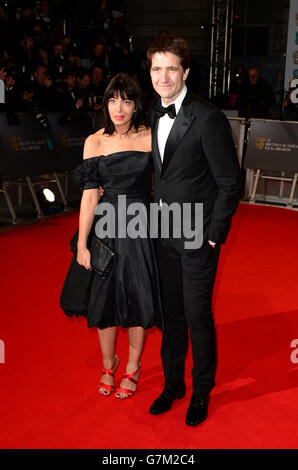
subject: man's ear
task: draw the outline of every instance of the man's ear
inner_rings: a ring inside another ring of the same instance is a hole
[[[188,69],[185,69],[183,77],[183,79],[185,82],[187,78],[190,71],[190,68],[186,68]]]

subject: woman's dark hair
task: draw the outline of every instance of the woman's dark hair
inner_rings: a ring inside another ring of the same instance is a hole
[[[128,99],[134,101],[135,105],[135,108],[128,131],[133,128],[137,129],[145,123],[143,104],[143,97],[141,89],[135,79],[129,75],[124,73],[118,73],[109,83],[103,97],[103,120],[104,134],[113,134],[115,130],[115,127],[109,115],[108,104],[111,98],[120,96],[122,100]]]
[[[188,46],[185,40],[179,37],[173,37],[175,38],[165,36],[161,36],[154,40],[147,51],[147,57],[149,69],[151,69],[152,60],[152,56],[156,53],[163,53],[170,52],[176,55],[180,58],[180,62],[184,70],[184,71],[190,67],[190,54]]]

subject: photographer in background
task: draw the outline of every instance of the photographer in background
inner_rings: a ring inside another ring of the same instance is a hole
[[[88,53],[87,57],[82,58],[81,62],[83,67],[89,70],[89,69],[95,65],[100,66],[98,67],[104,68],[106,63],[106,54],[104,42],[98,39],[93,41],[88,52]]]
[[[20,68],[15,64],[11,61],[4,63],[0,63],[0,80],[2,80],[4,85],[4,101],[0,105],[0,112],[6,113],[27,112],[27,101],[23,99],[22,93],[23,95],[25,87],[24,84],[24,80],[20,72]]]
[[[90,70],[90,74],[91,78],[90,84],[88,88],[89,94],[89,102],[92,106],[92,111],[100,111],[102,107],[102,100],[106,86],[104,78],[104,73],[103,68],[97,65],[93,65]]]
[[[38,8],[35,9],[35,17],[36,21],[39,21],[43,28],[49,33],[54,30],[57,24],[57,19],[52,16],[50,2],[47,0],[40,0]]]
[[[24,104],[19,91],[16,85],[16,81],[14,76],[8,71],[3,73],[4,69],[3,67],[0,71],[0,80],[3,80],[4,84],[4,98],[5,96],[4,103],[0,103],[0,112],[9,113],[13,113],[17,111],[21,112],[26,110],[25,104]]]
[[[270,109],[274,104],[273,91],[271,85],[260,76],[259,68],[251,67],[248,70],[248,81],[245,80],[239,87],[239,96],[237,100],[237,103],[239,107],[239,117],[245,117],[246,119],[253,118],[271,118]]]
[[[89,100],[89,92],[88,88],[90,81],[90,74],[84,69],[80,71],[80,75],[78,79],[76,70],[72,68],[67,68],[62,74],[62,82],[59,86],[60,95],[59,99],[61,108],[64,113],[59,120],[59,122],[62,126],[68,123],[73,123],[85,128],[92,130],[92,121],[86,112],[92,110]]]
[[[64,111],[61,109],[60,94],[46,66],[41,64],[34,67],[33,74],[34,80],[31,85],[32,85],[33,97],[34,101],[39,104],[42,109],[46,112],[55,111]]]
[[[29,82],[32,77],[32,71],[36,65],[41,62],[41,57],[37,51],[35,47],[34,39],[32,34],[25,34],[21,39],[19,44],[16,48],[13,54],[14,61],[18,64],[18,66],[21,70],[22,75],[25,81]]]
[[[50,62],[50,70],[53,77],[58,78],[60,74],[61,75],[63,71],[66,66],[66,61],[64,53],[64,45],[60,42],[56,42],[53,46],[53,50]]]
[[[74,92],[77,102],[77,108],[82,112],[90,111],[91,105],[88,98],[89,98],[89,87],[91,79],[90,74],[88,70],[84,68],[80,68],[77,74],[77,83]]]
[[[246,72],[243,66],[237,66],[237,67],[233,74],[232,74],[230,87],[229,94],[230,99],[229,108],[232,109],[237,109],[237,101],[244,85],[248,83],[248,77]]]
[[[21,5],[21,11],[19,19],[17,21],[17,28],[19,32],[23,35],[30,33],[32,31],[35,20],[36,11],[34,1],[32,0],[24,0]]]
[[[63,71],[62,76],[62,82],[60,86],[61,92],[61,99],[62,103],[61,106],[66,113],[72,113],[76,112],[82,107],[81,98],[77,98],[75,93],[76,87],[76,73],[74,69],[68,68]]]

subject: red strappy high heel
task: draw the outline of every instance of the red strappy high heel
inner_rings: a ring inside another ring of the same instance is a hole
[[[130,397],[133,396],[136,390],[127,389],[120,386],[117,390],[115,394],[115,395],[117,399],[125,399]],[[125,379],[127,379],[131,381],[132,383],[136,384],[139,382],[133,378],[140,370],[141,366],[141,364],[139,364],[139,365],[135,372],[128,374],[126,371],[123,375],[122,380]],[[122,393],[126,395],[127,396],[122,397],[116,395],[120,393]]]
[[[115,353],[115,358],[113,366],[107,370],[104,366],[102,370],[102,375],[106,374],[107,375],[114,377],[115,371],[116,369],[114,370],[115,367],[117,368],[119,363],[119,359],[117,355]],[[99,384],[99,388],[101,388],[105,389],[108,393],[105,393],[99,392],[101,395],[108,396],[114,391],[115,385],[106,384],[101,381]],[[117,363],[117,367],[116,367],[116,363]]]

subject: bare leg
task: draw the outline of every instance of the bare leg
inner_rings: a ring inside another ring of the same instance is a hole
[[[115,365],[113,372],[115,371],[118,365],[118,361],[115,362],[115,344],[117,329],[117,327],[110,327],[103,329],[98,329],[98,333],[101,349],[103,362],[103,366],[108,369],[112,367],[114,363]],[[103,374],[100,381],[108,385],[114,385],[114,377],[106,374]],[[99,391],[101,393],[107,395],[109,394],[107,390],[100,386]]]
[[[129,374],[135,372],[139,366],[140,358],[142,352],[145,339],[146,335],[146,330],[141,327],[129,327],[128,330],[129,352],[128,363],[127,362],[126,372]],[[136,385],[127,379],[123,379],[120,384],[121,387],[129,389],[134,391],[136,389]],[[116,393],[116,396],[120,398],[124,398],[127,396],[123,393]],[[139,375],[139,371],[133,378],[136,380],[138,380]]]

